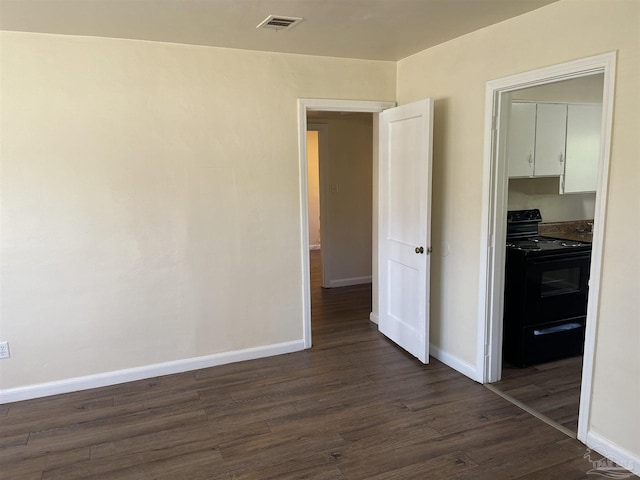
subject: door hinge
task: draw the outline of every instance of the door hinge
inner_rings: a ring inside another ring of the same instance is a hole
[[[428,247],[426,250],[427,255],[431,254],[433,250],[432,251],[432,247]]]

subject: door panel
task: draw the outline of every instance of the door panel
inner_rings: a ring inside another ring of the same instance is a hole
[[[389,261],[389,300],[388,313],[396,323],[404,322],[407,327],[414,333],[419,335],[419,303],[414,301],[418,294],[417,287],[420,282],[419,277],[420,273],[418,269],[411,268],[399,262]]]
[[[406,222],[405,218],[418,218],[421,206],[419,197],[420,191],[414,165],[405,161],[389,162],[388,168],[389,202],[389,236],[391,240],[412,245],[417,245],[422,241],[419,222]],[[416,146],[412,144],[413,139],[418,139],[420,134],[421,116],[393,122],[389,124],[389,153],[391,159],[410,158]]]
[[[424,363],[428,363],[429,325],[429,255],[430,233],[433,100],[428,99],[384,111],[380,116],[379,221],[378,254],[379,276],[379,328],[382,333]]]

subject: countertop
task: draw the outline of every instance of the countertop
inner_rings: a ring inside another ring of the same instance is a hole
[[[577,221],[539,223],[539,234],[545,236],[588,243],[592,243],[592,230],[593,220],[580,220]]]

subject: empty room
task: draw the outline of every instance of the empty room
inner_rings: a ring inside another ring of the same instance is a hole
[[[0,479],[426,479],[535,479],[632,478],[640,472],[640,253],[631,245],[640,241],[640,88],[640,2],[633,0],[0,0]],[[307,155],[314,148],[318,156],[312,168]]]

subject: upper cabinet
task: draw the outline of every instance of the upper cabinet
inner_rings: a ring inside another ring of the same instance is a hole
[[[596,188],[597,169],[599,154],[601,115],[601,105],[550,103],[513,102],[511,107],[507,143],[508,173],[510,178],[517,177],[560,177],[560,193],[594,192]]]
[[[535,131],[536,129],[536,103],[518,103],[514,102],[511,106],[508,135],[507,147],[508,169],[509,177],[526,177],[533,176],[534,168]]]
[[[564,179],[561,185],[561,193],[595,192],[597,184],[597,173],[600,150],[601,123],[602,111],[601,105],[568,105],[567,124],[566,154]]]
[[[507,150],[509,177],[558,176],[564,174],[567,109],[567,104],[552,104],[513,102],[511,108],[511,116],[509,120],[509,126]]]
[[[558,176],[564,173],[565,148],[567,117],[567,105],[563,104],[537,104],[537,115],[536,120],[534,166],[534,176]]]

